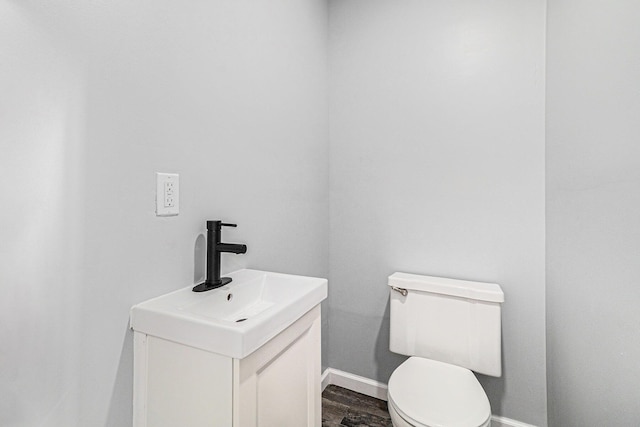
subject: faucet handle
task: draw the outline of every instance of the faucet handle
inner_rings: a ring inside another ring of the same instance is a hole
[[[207,230],[220,230],[222,226],[233,227],[237,227],[237,224],[223,223],[219,220],[209,220],[207,221],[206,222],[206,226]]]

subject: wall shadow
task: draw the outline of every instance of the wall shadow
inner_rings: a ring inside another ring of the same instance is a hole
[[[121,353],[108,411],[105,426],[110,427],[121,427],[132,426],[133,420],[133,336],[133,332],[129,327],[128,318],[125,328]]]
[[[375,345],[375,352],[374,356],[376,373],[376,377],[380,382],[388,383],[388,380],[393,371],[409,357],[395,353],[389,351],[390,322],[390,299],[387,295],[387,300],[384,313],[379,327]]]
[[[503,402],[505,394],[505,385],[507,376],[507,371],[505,367],[504,340],[504,336],[502,336],[501,341],[502,342],[501,351],[502,377],[494,377],[476,373],[475,374],[481,384],[487,395],[491,404],[491,410],[492,414],[497,415],[503,414]]]
[[[194,245],[194,267],[193,284],[198,284],[204,281],[206,276],[206,239],[204,234],[199,234],[196,239]]]

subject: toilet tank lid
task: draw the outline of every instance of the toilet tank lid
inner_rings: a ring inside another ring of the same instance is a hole
[[[504,293],[498,284],[427,276],[397,272],[388,277],[388,285],[392,287],[404,288],[404,289],[442,294],[476,300],[501,303],[504,302]]]

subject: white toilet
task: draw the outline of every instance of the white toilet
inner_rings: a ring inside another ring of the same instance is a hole
[[[396,353],[412,356],[392,373],[388,385],[388,406],[394,427],[481,427],[490,426],[491,410],[487,396],[472,371],[496,377],[501,376],[501,304],[504,300],[504,294],[497,284],[483,283],[400,273],[395,273],[389,277],[390,295],[390,350]]]

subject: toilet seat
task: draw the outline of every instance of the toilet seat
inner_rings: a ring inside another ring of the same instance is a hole
[[[491,414],[490,404],[484,391],[474,375],[470,370],[460,367],[420,357],[411,357],[396,369],[391,376],[388,385],[389,406],[409,425],[420,427],[480,427],[489,425]]]

